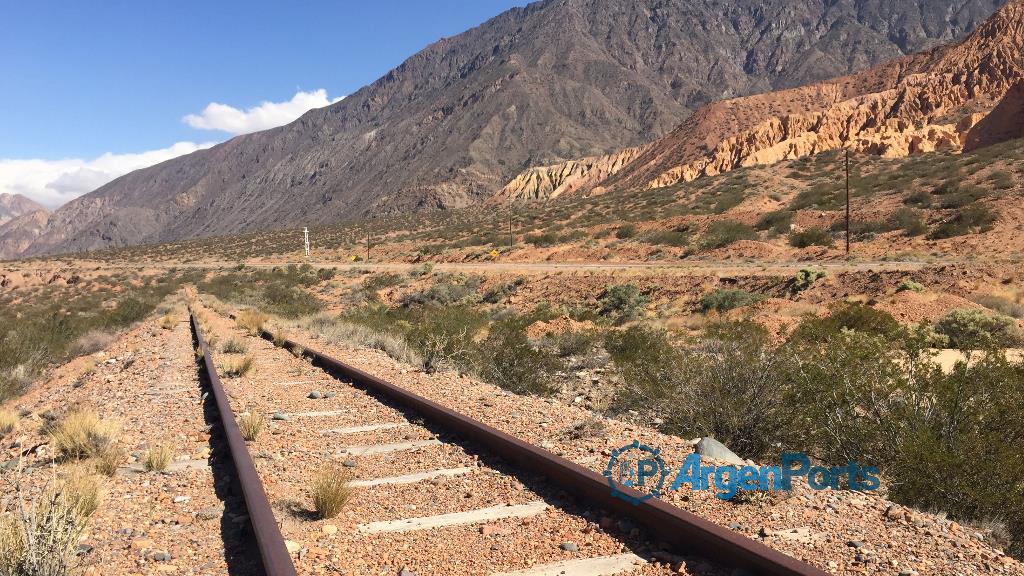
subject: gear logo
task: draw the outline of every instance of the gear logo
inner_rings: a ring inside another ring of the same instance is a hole
[[[638,505],[647,500],[661,495],[663,486],[669,470],[660,455],[660,449],[654,449],[635,440],[633,442],[617,449],[612,450],[608,464],[602,475],[605,476],[614,496]],[[640,497],[623,491],[622,487],[631,488],[642,493]]]

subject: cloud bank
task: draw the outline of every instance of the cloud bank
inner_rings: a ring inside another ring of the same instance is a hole
[[[236,135],[245,134],[279,126],[292,122],[311,109],[320,108],[340,101],[345,96],[329,99],[326,90],[319,89],[311,92],[298,91],[289,101],[277,103],[265,101],[257,106],[243,110],[224,104],[215,102],[208,104],[200,114],[190,114],[183,117],[184,122],[195,129],[223,131]]]
[[[200,143],[188,142],[179,142],[166,148],[138,153],[118,154],[106,153],[92,160],[80,159],[47,160],[41,159],[0,159],[0,193],[21,194],[51,208],[55,208],[81,195],[91,191],[126,173],[153,165],[182,155],[213,146],[215,142]]]

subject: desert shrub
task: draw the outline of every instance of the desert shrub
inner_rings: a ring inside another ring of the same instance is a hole
[[[491,304],[496,304],[506,299],[517,292],[519,288],[526,284],[526,277],[518,277],[510,282],[500,283],[486,290],[482,297],[483,302]]]
[[[334,467],[329,467],[320,471],[315,478],[311,489],[312,493],[313,507],[321,519],[330,519],[339,515],[353,495],[354,490],[350,484],[350,475],[342,469]]]
[[[160,318],[159,325],[162,329],[169,330],[173,329],[177,322],[177,318],[172,314],[167,314]]]
[[[700,309],[702,313],[707,313],[713,310],[724,312],[737,308],[750,305],[759,302],[765,298],[763,295],[748,292],[744,290],[726,290],[718,289],[703,296],[700,301]]]
[[[980,187],[948,181],[935,189],[935,193],[940,195],[939,205],[943,208],[959,208],[967,206],[976,202],[988,196],[989,191]]]
[[[255,369],[254,358],[251,356],[245,356],[241,358],[234,358],[225,360],[220,366],[220,373],[224,376],[231,378],[245,377],[253,373]]]
[[[254,309],[248,309],[237,312],[236,316],[236,324],[241,328],[245,330],[252,336],[260,336],[265,328],[266,322],[270,319],[266,314]]]
[[[376,292],[389,287],[404,285],[405,279],[402,275],[395,273],[387,272],[370,276],[365,279],[362,284],[364,290],[371,292]]]
[[[1006,316],[1018,319],[1024,318],[1024,304],[1019,303],[1007,298],[995,295],[979,295],[969,298],[974,302]]]
[[[402,307],[420,306],[450,306],[471,300],[483,279],[478,276],[446,276],[439,279],[431,286],[427,290],[406,294],[398,301]]]
[[[237,423],[241,434],[244,440],[249,441],[255,441],[265,426],[265,418],[260,414],[254,410],[250,410],[238,416]]]
[[[919,212],[911,208],[900,208],[894,212],[892,217],[894,226],[899,229],[901,229],[906,236],[918,236],[927,233],[927,226]]]
[[[222,345],[222,352],[230,354],[242,354],[246,353],[248,349],[245,343],[235,338],[231,338]]]
[[[767,230],[771,230],[778,234],[783,234],[789,231],[794,214],[794,212],[787,210],[779,210],[766,213],[761,216],[755,225],[755,229],[763,231]]]
[[[30,502],[19,485],[18,496],[21,505],[17,516],[0,513],[0,573],[4,576],[62,576],[69,574],[80,538],[85,530],[89,516],[97,509],[100,500],[99,483],[96,478],[75,471],[65,479],[48,484],[37,498]]]
[[[75,339],[69,349],[72,355],[77,356],[89,355],[98,352],[107,348],[116,340],[117,336],[109,331],[101,329],[92,329]]]
[[[430,374],[441,368],[457,368],[466,369],[471,365],[476,345],[473,338],[486,322],[486,318],[480,313],[468,307],[452,306],[450,307],[433,307],[425,311],[413,324],[406,337],[407,341],[421,356],[423,369]]]
[[[631,224],[625,224],[616,228],[615,237],[618,239],[628,239],[634,237],[636,234],[636,229],[635,225]]]
[[[952,347],[960,349],[977,349],[995,346],[1011,346],[1017,343],[1020,338],[1013,319],[999,315],[991,315],[981,310],[973,309],[954,309],[947,313],[936,325],[936,331],[949,338],[949,342]]]
[[[690,231],[685,227],[678,227],[675,229],[652,232],[644,237],[644,242],[654,245],[660,245],[678,247],[684,247],[689,244],[691,235]]]
[[[921,284],[911,279],[904,279],[898,287],[896,292],[911,291],[919,293],[924,291],[925,287]]]
[[[789,206],[790,210],[795,211],[804,209],[815,208],[822,210],[832,210],[840,208],[843,204],[844,200],[840,193],[837,185],[830,183],[821,183],[813,186],[798,193]]]
[[[885,311],[878,310],[868,305],[850,302],[834,305],[827,316],[821,318],[813,316],[805,317],[791,335],[791,338],[815,341],[824,338],[827,334],[851,331],[883,336],[892,336],[900,329],[900,325],[894,317]]]
[[[833,242],[832,234],[826,230],[815,228],[811,228],[800,232],[795,232],[790,235],[789,242],[791,246],[798,248],[805,248],[811,246],[831,246]]]
[[[910,194],[904,198],[903,203],[909,206],[912,206],[920,208],[927,208],[931,206],[932,202],[932,197],[928,192],[922,191],[917,191]]]
[[[928,235],[928,239],[941,239],[990,230],[997,219],[998,215],[989,208],[982,206],[969,206],[958,211],[951,217],[940,224]]]
[[[266,286],[263,291],[262,298],[265,303],[264,308],[271,313],[287,318],[295,318],[319,312],[323,307],[323,302],[302,288],[295,286],[290,286],[278,283],[274,283]]]
[[[556,233],[550,232],[543,232],[545,233],[531,234],[527,234],[524,238],[525,242],[538,247],[548,247],[557,244],[559,241],[559,237]]]
[[[560,367],[560,363],[552,356],[534,348],[531,344],[522,328],[513,322],[506,321],[497,323],[492,326],[487,338],[481,343],[478,364],[478,373],[483,380],[507,390],[521,394],[549,395],[554,392],[553,374]]]
[[[802,269],[791,279],[790,283],[792,290],[799,292],[811,287],[817,281],[827,276],[827,272],[823,270],[806,269]]]
[[[598,296],[598,313],[602,316],[612,319],[616,323],[621,324],[633,320],[642,316],[649,301],[649,297],[642,293],[638,287],[632,284],[610,285]]]
[[[72,460],[91,457],[100,454],[114,445],[118,434],[118,428],[115,423],[101,419],[93,412],[86,410],[78,410],[69,413],[46,428],[56,453],[61,459]]]
[[[149,472],[161,472],[165,471],[173,460],[174,456],[174,448],[167,444],[157,444],[149,449],[146,453],[143,462],[144,469]]]
[[[564,358],[571,356],[581,356],[590,352],[596,343],[596,337],[594,333],[580,330],[571,330],[557,334],[553,337],[557,355]]]
[[[710,223],[703,236],[701,242],[702,247],[706,249],[722,248],[740,240],[756,240],[758,237],[757,231],[750,226],[733,220],[724,220]]]

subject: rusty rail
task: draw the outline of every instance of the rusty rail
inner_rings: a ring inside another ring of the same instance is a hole
[[[203,355],[203,363],[211,391],[214,397],[230,453],[242,491],[266,576],[296,576],[295,569],[251,456],[239,429],[222,384],[217,373],[209,348],[204,340],[195,312],[190,310],[191,325]]]
[[[320,366],[368,389],[388,397],[443,426],[486,447],[491,453],[513,463],[522,469],[540,475],[580,501],[613,511],[646,527],[661,539],[689,552],[713,559],[721,564],[766,576],[829,576],[826,572],[693,514],[655,498],[635,504],[613,495],[605,477],[546,450],[528,443],[361,370],[289,339],[275,341],[273,333],[264,329],[261,336],[291,350],[296,347]],[[642,494],[630,488],[621,487],[623,492],[639,498]]]

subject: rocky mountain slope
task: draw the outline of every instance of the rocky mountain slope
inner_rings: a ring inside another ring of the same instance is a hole
[[[59,209],[27,254],[76,250],[342,220],[346,218],[420,209],[463,206],[492,194],[522,170],[578,157],[598,156],[642,144],[667,132],[700,106],[716,100],[798,85],[851,72],[964,35],[987,17],[1004,0],[738,0],[548,0],[508,11],[472,30],[431,45],[377,81],[336,104],[310,112],[288,126],[240,137],[221,145],[129,174]]]
[[[28,198],[20,194],[14,194],[0,193],[0,226],[21,215],[36,211],[47,211],[43,206]]]
[[[609,189],[648,189],[665,187],[745,166],[768,164],[841,148],[893,158],[940,149],[959,150],[993,144],[1023,134],[1020,117],[1024,76],[1024,1],[1006,5],[965,40],[833,80],[787,90],[712,103],[698,110],[669,134],[645,146],[606,156],[600,163],[604,170],[577,170],[558,183],[558,189],[597,192]],[[502,194],[523,197],[554,194],[557,189],[529,187],[521,175],[509,182]],[[564,164],[537,169],[531,172],[562,173]]]

